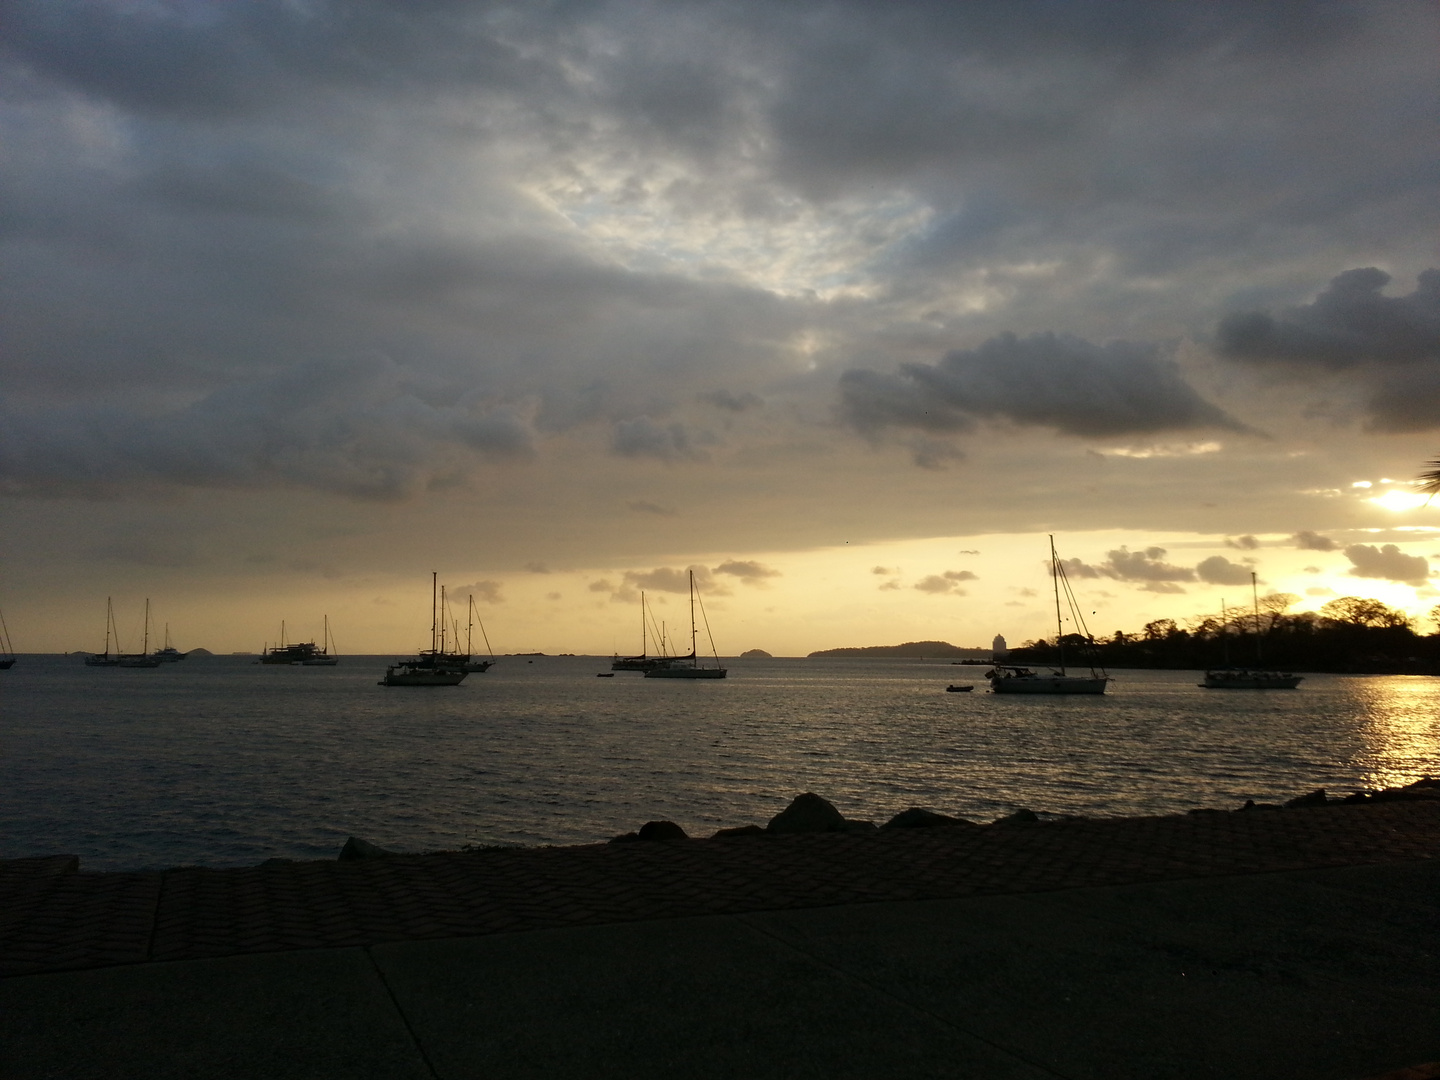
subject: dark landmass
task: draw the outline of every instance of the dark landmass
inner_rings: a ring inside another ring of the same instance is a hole
[[[185,655],[188,657],[208,657],[214,655],[212,652],[204,648],[195,648],[187,651]]]
[[[771,654],[762,649],[751,649],[740,654],[740,658],[773,658]]]
[[[887,657],[920,658],[938,657],[953,658],[971,657],[989,659],[992,650],[980,648],[963,648],[941,641],[919,641],[890,646],[848,647],[811,652],[808,657]]]
[[[1064,636],[1065,661],[1070,666],[1092,663],[1117,668],[1184,669],[1197,670],[1232,666],[1256,669],[1347,674],[1397,674],[1440,675],[1440,634],[1419,635],[1402,613],[1369,600],[1348,619],[1305,613],[1289,615],[1262,612],[1258,619],[1223,629],[1207,621],[1186,630],[1169,619],[1154,620],[1136,635],[1117,631],[1108,639],[1087,640],[1077,633]],[[1006,662],[1037,665],[1058,663],[1059,651],[1054,637],[1010,650]]]

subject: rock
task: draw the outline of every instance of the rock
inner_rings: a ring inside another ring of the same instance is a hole
[[[1363,791],[1358,791],[1346,796],[1340,800],[1343,803],[1351,804],[1370,801],[1370,793]]]
[[[848,820],[847,818],[841,831],[848,833],[866,833],[879,831],[874,822],[867,820]]]
[[[714,833],[712,838],[729,838],[747,836],[766,835],[766,830],[762,827],[754,824],[736,827],[723,828]]]
[[[342,861],[381,858],[395,855],[396,853],[380,847],[363,839],[352,836],[347,839],[337,858]]]
[[[880,828],[886,829],[905,828],[920,828],[967,824],[963,819],[953,817],[919,807],[912,807],[895,815]]]
[[[740,657],[746,659],[773,658],[771,654],[762,649],[751,649],[740,654]]]
[[[992,824],[999,825],[1030,823],[1034,823],[1039,821],[1038,815],[1026,808],[1020,808],[1013,813],[995,820]]]
[[[639,841],[640,837],[638,833],[633,831],[628,833],[618,835],[612,838],[608,843],[622,843]]]
[[[1301,796],[1290,799],[1283,805],[1287,808],[1293,808],[1328,805],[1328,799],[1324,789],[1320,788]]]
[[[1207,814],[1224,813],[1224,811],[1214,808],[1200,807],[1202,808],[1193,808],[1187,811],[1187,815],[1200,815]]]
[[[1238,809],[1241,811],[1264,810],[1270,810],[1281,809],[1277,804],[1261,803],[1257,804],[1252,800],[1247,800],[1245,804]]]
[[[767,826],[768,831],[774,833],[818,833],[843,831],[847,825],[845,819],[833,805],[823,798],[811,792],[806,792],[796,797],[788,807],[771,819]]]
[[[637,838],[643,841],[660,841],[683,840],[688,839],[686,832],[677,824],[668,820],[649,821],[640,828]]]

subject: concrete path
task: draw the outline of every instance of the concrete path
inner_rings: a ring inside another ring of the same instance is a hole
[[[782,837],[468,854],[160,874],[81,874],[67,858],[0,863],[0,1056],[0,1077],[313,1077],[1009,1077],[1357,1080],[1440,1059],[1440,802],[1026,826],[924,829],[901,835]]]
[[[117,967],[0,980],[0,1076],[13,1080],[44,1077],[245,1078],[747,1077],[1226,1078],[1352,1080],[1440,1058],[1440,859],[1374,866],[956,900],[878,903],[784,912],[715,916]]]

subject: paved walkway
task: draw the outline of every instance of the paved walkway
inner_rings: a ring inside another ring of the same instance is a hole
[[[0,1078],[115,1076],[730,1076],[1237,1077],[1353,1080],[1440,1059],[1440,801],[1128,819],[512,850],[142,874],[78,874],[71,858],[0,863]]]

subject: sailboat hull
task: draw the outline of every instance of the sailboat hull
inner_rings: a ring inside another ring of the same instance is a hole
[[[675,667],[657,667],[644,671],[644,678],[697,679],[722,679],[727,677],[727,668]]]

